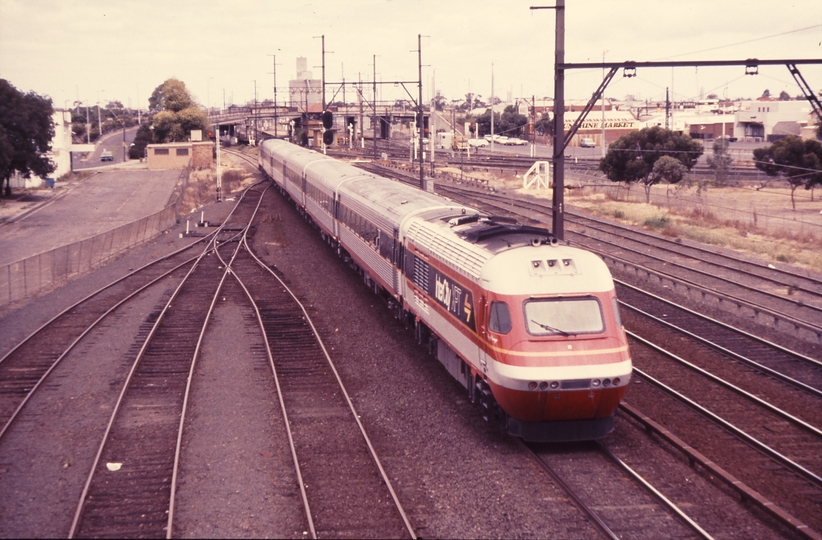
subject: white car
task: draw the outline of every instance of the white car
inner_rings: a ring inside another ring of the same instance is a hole
[[[596,144],[594,140],[590,138],[582,138],[580,141],[580,147],[585,148],[595,148]]]
[[[517,138],[509,138],[506,144],[513,145],[528,145],[527,141]]]
[[[485,147],[489,145],[488,141],[484,139],[468,139],[468,144],[473,147],[478,148]]]

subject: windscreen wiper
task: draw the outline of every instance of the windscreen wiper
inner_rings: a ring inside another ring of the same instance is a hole
[[[536,321],[532,319],[531,322],[538,325],[545,330],[563,335],[564,336],[570,336],[571,334],[567,332],[545,324]]]

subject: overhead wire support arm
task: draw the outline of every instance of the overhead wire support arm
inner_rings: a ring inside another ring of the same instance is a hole
[[[787,63],[786,65],[798,85],[802,90],[806,98],[811,104],[812,109],[817,116],[820,122],[822,122],[822,105],[817,97],[797,68],[795,63]]]
[[[612,67],[598,88],[593,94],[591,98],[566,135],[562,149],[564,151],[567,147],[570,141],[574,136],[595,104],[600,98],[618,70],[618,67]],[[557,129],[564,129],[564,126],[557,126]],[[602,106],[604,109],[604,102]]]

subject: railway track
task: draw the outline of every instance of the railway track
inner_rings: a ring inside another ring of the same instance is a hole
[[[246,246],[231,265],[233,274],[242,284],[248,298],[253,298],[259,324],[265,333],[268,352],[289,434],[290,447],[301,478],[301,492],[312,537],[381,537],[416,536],[345,387],[305,308],[277,272],[260,262]],[[274,279],[279,285],[271,286]]]
[[[48,376],[82,339],[116,309],[149,287],[177,272],[184,271],[196,259],[190,254],[204,238],[167,256],[152,262],[105,286],[68,308],[37,329],[5,355],[0,362],[0,440],[8,430],[26,403],[44,382]]]
[[[818,456],[822,453],[820,391],[822,387],[822,364],[818,359],[795,352],[688,309],[622,281],[617,281],[619,297],[630,325],[645,337],[631,333],[636,379],[641,383],[626,396],[630,402],[637,389],[655,387],[669,396],[661,407],[656,399],[642,398],[642,414],[655,418],[669,432],[679,433],[691,448],[703,449],[708,463],[721,462],[732,472],[723,474],[737,479],[761,500],[778,500],[789,508],[778,512],[776,518],[801,532],[822,529],[805,497],[819,499],[821,465]],[[594,248],[608,261],[619,251],[626,259],[624,244],[632,244],[638,257],[629,264],[647,265],[646,252],[667,253],[653,258],[667,267],[679,264],[696,265],[704,256],[714,267],[702,277],[722,272],[734,276],[725,281],[744,284],[739,293],[725,296],[727,302],[743,302],[758,310],[776,312],[763,301],[760,291],[782,287],[784,296],[795,293],[800,300],[790,299],[779,306],[782,311],[798,308],[799,316],[777,313],[781,320],[804,325],[817,333],[815,305],[820,301],[820,282],[812,275],[767,266],[695,246],[680,249],[680,244],[652,235],[609,227],[580,218],[578,228],[603,230],[602,236],[617,237]],[[539,203],[508,200],[496,193],[437,186],[463,202],[474,196],[497,212],[514,212],[521,216],[545,215],[548,209]],[[689,426],[666,411],[684,406],[690,407]],[[756,477],[754,463],[760,468],[783,471],[770,478]],[[648,352],[653,343],[664,343],[681,354],[674,355],[661,350]],[[730,451],[746,455],[745,459],[727,460]],[[716,284],[709,282],[698,286],[713,290]],[[711,429],[701,428],[706,421],[715,424]],[[578,244],[591,244],[580,235]],[[723,440],[718,447],[711,438]],[[656,378],[661,373],[666,384]]]
[[[124,382],[80,496],[69,536],[163,536],[172,534],[174,487],[178,461],[175,457],[175,444],[179,452],[178,434],[185,416],[186,395],[208,320],[223,282],[229,273],[212,250],[205,250],[178,286],[157,317]],[[262,194],[248,189],[230,217],[212,238],[210,246],[218,250],[237,235],[236,228],[247,229],[254,214]]]
[[[678,506],[627,465],[602,444],[592,442],[552,447],[521,443],[523,448],[568,495],[576,506],[593,521],[604,535],[615,540],[641,529],[665,531],[668,538],[696,536],[702,538],[713,538]],[[642,509],[641,516],[627,509]],[[617,500],[621,501],[617,507],[611,503]]]

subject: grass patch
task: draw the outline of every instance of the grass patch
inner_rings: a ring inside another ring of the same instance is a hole
[[[667,216],[657,216],[645,219],[642,224],[647,228],[659,230],[665,229],[669,227],[670,221]]]

